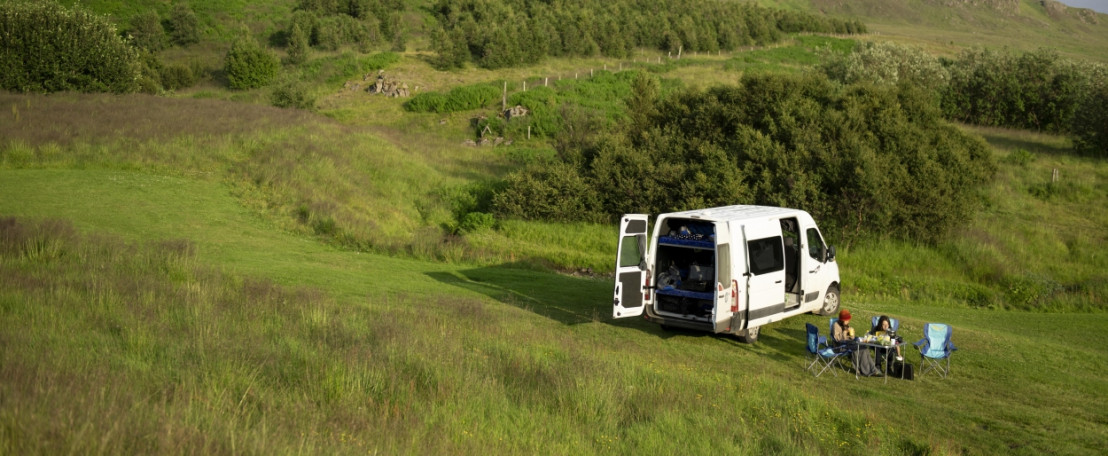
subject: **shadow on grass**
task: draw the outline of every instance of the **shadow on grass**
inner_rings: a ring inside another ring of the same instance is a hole
[[[613,282],[609,279],[575,277],[534,270],[523,263],[508,263],[500,265],[476,268],[454,272],[430,272],[428,276],[442,283],[486,295],[496,300],[568,325],[596,322],[614,326],[632,328],[664,338],[674,336],[674,332],[664,330],[657,325],[646,321],[640,317],[612,319],[612,296]],[[704,335],[708,334],[690,331],[689,334]]]
[[[501,265],[477,268],[455,272],[432,272],[427,275],[440,282],[486,295],[496,300],[569,325],[608,320],[610,313],[610,291],[604,292],[610,285],[606,282],[542,272],[511,263]]]
[[[991,146],[997,149],[1011,151],[1022,150],[1051,156],[1078,155],[1066,139],[1061,137],[1047,134],[980,127],[972,130],[981,136]]]
[[[568,325],[596,322],[618,327],[635,329],[662,339],[677,337],[690,338],[709,338],[785,362],[795,362],[804,355],[805,330],[798,324],[789,324],[790,320],[764,327],[756,344],[746,344],[733,335],[676,328],[665,328],[639,317],[615,319],[611,316],[612,280],[574,277],[533,270],[516,262],[453,272],[431,272],[428,276],[442,283],[479,293],[501,302]]]

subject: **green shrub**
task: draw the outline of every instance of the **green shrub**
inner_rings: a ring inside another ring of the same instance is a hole
[[[1060,132],[1069,132],[1079,103],[1088,98],[1085,93],[1093,66],[1064,59],[1054,50],[1045,48],[1017,55],[987,50],[965,51],[949,66],[951,81],[942,95],[943,110],[950,119],[981,125]]]
[[[294,81],[289,81],[277,87],[271,95],[270,99],[272,105],[284,108],[292,108],[310,110],[315,108],[315,97],[310,94],[309,87],[305,84]]]
[[[276,56],[261,47],[254,39],[247,37],[236,39],[226,57],[225,70],[231,89],[248,89],[262,87],[272,82],[277,76],[280,64]]]
[[[816,216],[830,237],[852,239],[869,236],[936,242],[967,219],[980,202],[978,193],[995,171],[995,164],[983,140],[968,136],[942,120],[938,106],[928,91],[909,85],[837,84],[821,75],[746,75],[740,87],[718,87],[705,91],[686,91],[656,104],[657,113],[635,122],[625,132],[598,136],[590,132],[606,129],[586,109],[565,110],[558,145],[558,166],[530,167],[509,177],[504,191],[493,198],[501,215],[540,219],[588,221],[628,213],[654,213],[740,203],[804,208]]]
[[[172,43],[179,46],[186,46],[200,42],[200,22],[196,15],[188,5],[184,3],[176,3],[170,13],[168,20],[168,28],[169,38]]]
[[[310,46],[307,34],[302,30],[298,24],[294,23],[289,32],[288,50],[288,63],[296,65],[306,62],[310,52]]]
[[[152,52],[156,52],[165,48],[167,41],[166,33],[161,23],[161,19],[156,12],[151,10],[133,17],[131,21],[131,30],[129,31],[135,46]]]
[[[136,90],[141,67],[137,52],[122,39],[113,25],[103,18],[76,7],[70,10],[53,2],[0,4],[0,89],[24,92],[39,92],[74,91],[123,93]]]
[[[190,87],[196,84],[198,80],[198,76],[189,65],[179,64],[171,64],[163,66],[159,74],[163,89],[171,91]]]
[[[481,212],[472,212],[464,215],[458,226],[458,231],[463,234],[470,233],[475,233],[488,230],[494,227],[496,219],[492,214]]]
[[[467,111],[488,106],[500,99],[501,89],[494,84],[476,84],[478,85],[462,86],[456,87],[446,94],[435,92],[424,92],[412,97],[409,101],[404,104],[405,109],[411,112],[435,112],[439,113]]]
[[[1095,72],[1091,75],[1094,79],[1087,92],[1087,96],[1083,98],[1075,112],[1071,129],[1074,136],[1074,149],[1083,154],[1103,158],[1108,156],[1108,112],[1105,108],[1108,104],[1108,78],[1102,66],[1101,71]]]
[[[885,84],[909,83],[935,90],[944,89],[950,78],[948,71],[937,58],[916,47],[890,43],[878,43],[869,42],[858,44],[853,52],[830,59],[820,66],[821,70],[832,79],[847,84],[862,82]]]
[[[599,198],[589,182],[573,167],[563,162],[556,162],[531,166],[508,176],[504,189],[493,196],[492,203],[495,212],[501,216],[536,220],[559,221],[598,221],[603,219]]]

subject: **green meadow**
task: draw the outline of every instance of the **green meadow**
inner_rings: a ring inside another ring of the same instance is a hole
[[[458,216],[480,204],[480,196],[510,171],[554,155],[553,138],[520,139],[508,146],[469,147],[474,120],[497,106],[454,112],[412,112],[399,100],[342,89],[383,67],[387,74],[444,95],[456,87],[507,82],[515,95],[548,79],[552,98],[595,107],[614,123],[623,116],[624,70],[657,74],[665,91],[734,83],[746,72],[802,72],[828,52],[849,52],[853,39],[801,35],[775,46],[660,63],[656,52],[637,60],[553,59],[534,66],[494,71],[472,68],[444,72],[431,69],[419,38],[404,52],[362,55],[348,51],[316,54],[298,76],[319,97],[314,111],[266,107],[266,90],[231,92],[213,80],[167,95],[0,94],[0,454],[777,454],[882,455],[1101,454],[1108,437],[1108,201],[1108,164],[1072,154],[1070,137],[964,125],[958,128],[986,140],[1000,167],[982,193],[983,208],[947,239],[934,245],[879,239],[838,246],[843,302],[860,323],[881,314],[897,317],[908,342],[919,340],[926,322],[949,323],[957,349],[947,379],[929,373],[912,380],[861,378],[841,369],[816,377],[806,370],[805,323],[828,330],[828,318],[808,315],[769,324],[754,345],[730,337],[661,328],[645,320],[611,318],[616,226],[504,220],[463,230]],[[192,2],[213,37],[229,36],[232,19],[265,31],[267,16],[289,14],[291,4]],[[926,24],[896,27],[906,20],[893,14],[864,38],[922,42],[943,54],[957,44]],[[871,1],[835,10],[867,17],[885,14]],[[138,13],[110,2],[93,2],[119,17]],[[197,56],[174,56],[206,62],[219,60],[203,43]],[[788,1],[785,6],[803,9],[820,2]],[[904,357],[918,366],[920,356],[909,346]],[[988,43],[1007,34],[988,27]],[[1083,52],[1067,42],[1066,53]],[[1084,55],[1101,58],[1095,46]]]

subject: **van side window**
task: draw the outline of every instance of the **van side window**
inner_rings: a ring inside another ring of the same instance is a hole
[[[776,236],[774,237],[753,240],[748,242],[748,247],[751,272],[755,275],[759,275],[771,272],[779,271],[784,269],[782,237]]]
[[[806,231],[809,256],[814,259],[821,262],[825,261],[825,246],[819,232],[814,228],[810,228]]]
[[[641,265],[645,260],[643,253],[645,246],[645,235],[637,235],[635,236],[625,236],[621,238],[621,248],[620,263],[619,267],[632,267]]]

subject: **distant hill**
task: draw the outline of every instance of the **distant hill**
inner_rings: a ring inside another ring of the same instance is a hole
[[[997,48],[1006,47],[1021,50],[1031,50],[1041,47],[1053,47],[1066,55],[1104,62],[1108,62],[1108,14],[1098,13],[1090,9],[1069,7],[1055,0],[805,0],[787,1],[767,1],[762,4],[780,4],[799,8],[807,7],[829,15],[862,19],[873,33],[885,39],[922,45],[935,52],[952,54],[963,48],[981,46]]]

